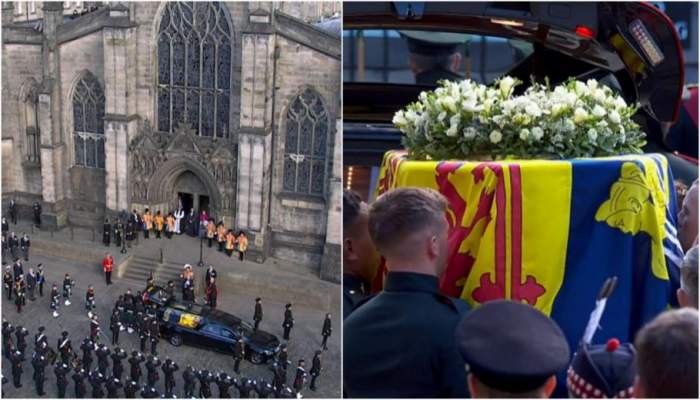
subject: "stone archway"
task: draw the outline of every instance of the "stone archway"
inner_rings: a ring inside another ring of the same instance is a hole
[[[207,210],[210,215],[218,215],[222,208],[221,194],[212,175],[201,165],[195,161],[185,157],[178,157],[164,162],[150,179],[147,194],[148,202],[153,206],[158,205],[169,210],[177,208],[178,193],[186,193],[192,196],[193,205],[196,212],[205,200]]]

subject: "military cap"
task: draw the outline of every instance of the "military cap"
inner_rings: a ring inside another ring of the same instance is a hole
[[[403,30],[398,32],[406,39],[408,48],[411,53],[421,54],[428,56],[446,56],[456,52],[459,46],[468,42],[470,38],[470,34],[461,33],[443,32],[423,31]]]
[[[604,345],[593,345],[583,344],[576,353],[567,372],[567,388],[571,397],[580,398],[584,397],[631,398],[633,394],[633,389],[636,372],[635,363],[635,349],[631,343],[620,344],[618,339],[612,338]]]
[[[503,300],[498,300],[485,303],[467,314],[457,326],[455,336],[458,348],[471,373],[485,385],[497,390],[515,393],[533,390],[543,386],[549,377],[565,369],[569,363],[570,350],[564,334],[555,322],[536,309],[526,304]]]

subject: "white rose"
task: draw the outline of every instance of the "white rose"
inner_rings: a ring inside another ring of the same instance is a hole
[[[533,127],[532,130],[532,135],[534,139],[538,141],[543,137],[544,133],[543,129],[539,127]]]
[[[579,123],[583,122],[588,118],[588,114],[586,110],[580,107],[575,109],[574,114],[574,121],[575,123]]]
[[[595,142],[598,136],[597,132],[595,129],[591,128],[588,131],[588,137],[591,142]]]
[[[400,110],[401,111],[396,112],[392,120],[393,124],[400,127],[405,125],[407,122],[406,118],[404,116],[404,111]]]
[[[593,79],[588,79],[590,80],[587,80],[586,84],[589,89],[594,90],[598,87],[598,83],[597,81]]]
[[[604,90],[602,89],[596,89],[594,92],[593,96],[596,101],[600,102],[604,102],[606,99],[606,95]]]
[[[610,121],[616,124],[618,124],[621,122],[621,118],[619,114],[616,110],[614,110],[609,113],[609,117]]]
[[[503,96],[507,96],[510,92],[515,82],[514,78],[510,77],[511,76],[506,76],[500,80],[499,87],[500,90]]]
[[[480,111],[482,107],[477,105],[477,104],[476,100],[472,101],[468,101],[464,102],[462,106],[463,110],[470,112],[475,112]]]
[[[442,98],[442,106],[452,112],[456,112],[456,99],[450,96],[446,96]]]
[[[524,141],[529,137],[530,133],[530,131],[529,130],[525,128],[520,131],[520,139]]]
[[[459,114],[456,114],[450,118],[450,128],[446,131],[446,135],[452,137],[453,137],[457,136],[459,124],[461,119]]]
[[[621,108],[627,107],[626,101],[620,96],[617,96],[615,99],[615,105],[618,109]]]
[[[525,108],[526,113],[534,117],[540,117],[542,114],[542,112],[538,105],[533,102],[529,103]]]
[[[473,127],[468,127],[463,130],[463,136],[468,139],[471,139],[475,137],[477,132],[475,128]]]
[[[575,84],[575,92],[579,95],[584,95],[588,94],[588,88],[584,83],[580,81],[576,81]]]
[[[604,108],[602,106],[598,105],[596,105],[592,111],[593,115],[600,118],[601,117],[605,116],[606,112]]]
[[[493,130],[490,134],[489,137],[491,142],[495,144],[500,142],[502,139],[502,134],[501,132],[497,130]]]

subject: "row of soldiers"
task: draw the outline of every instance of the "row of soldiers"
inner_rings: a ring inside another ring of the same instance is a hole
[[[38,264],[36,272],[32,267],[25,275],[23,265],[19,259],[16,259],[12,267],[5,265],[5,270],[3,274],[3,288],[7,295],[7,299],[11,301],[14,294],[15,298],[15,304],[18,314],[26,304],[27,297],[32,301],[36,301],[35,292],[38,288],[39,295],[43,297],[43,287],[45,282],[45,278],[42,264]]]
[[[33,378],[37,394],[44,396],[45,368],[50,364],[54,364],[58,398],[65,398],[68,382],[67,375],[72,367],[74,371],[72,378],[75,384],[75,398],[83,398],[86,394],[85,380],[93,387],[91,397],[100,398],[104,397],[103,384],[109,398],[120,397],[118,392],[123,386],[125,398],[133,398],[140,389],[142,398],[162,397],[156,387],[159,378],[158,367],[164,372],[164,397],[173,397],[176,387],[175,372],[179,370],[178,364],[168,358],[162,363],[154,353],[146,357],[142,352],[133,351],[128,359],[126,351],[117,346],[111,351],[103,344],[98,344],[90,338],[84,339],[80,347],[82,357],[78,356],[73,347],[67,331],[63,332],[56,345],[61,359],[48,345],[48,340],[44,332],[44,327],[40,327],[34,339],[35,347],[31,360],[34,371]],[[204,369],[197,371],[190,364],[183,372],[184,394],[187,398],[195,395],[196,382],[199,381],[198,397],[207,398],[212,397],[211,384],[215,383],[218,387],[218,398],[230,398],[229,388],[234,387],[239,391],[240,398],[248,398],[254,391],[260,399],[272,396],[292,398],[303,389],[308,375],[304,368],[304,360],[299,360],[292,389],[287,386],[287,351],[285,345],[272,365],[273,377],[270,383],[262,379],[249,379],[240,375],[237,361],[235,370],[239,377],[232,377],[222,371],[216,375]],[[10,361],[14,386],[18,388],[22,387],[21,379],[25,358],[27,329],[20,326],[15,328],[7,321],[3,321],[2,332],[3,351],[6,358]],[[312,377],[309,389],[316,390],[315,383],[321,371],[320,350],[315,353],[310,373]],[[234,353],[234,360],[244,356],[245,347],[241,341],[239,351]],[[124,379],[124,359],[130,364],[129,376]],[[141,363],[146,367],[146,381],[144,386],[139,385],[143,374]],[[97,367],[92,371],[93,353],[97,359]],[[109,369],[109,359],[112,360],[111,376]],[[14,333],[16,340],[11,339]]]
[[[7,232],[8,227],[4,216],[2,219],[2,235],[1,239],[2,261],[4,262],[8,254],[12,260],[23,258],[25,261],[29,261],[29,253],[31,242],[29,235],[23,232],[19,238],[15,232]]]
[[[34,219],[34,224],[39,227],[41,226],[42,206],[38,202],[34,202],[32,206],[32,212]],[[13,224],[17,225],[17,217],[18,215],[17,204],[14,199],[11,199],[8,208],[8,213],[10,216],[10,220]]]
[[[121,219],[117,219],[112,227],[109,220],[107,217],[103,225],[103,244],[108,247],[112,240],[112,233],[116,247],[122,247],[123,241],[125,241],[126,246],[130,248],[132,242],[135,238],[135,233],[137,228],[131,220],[128,220],[125,225]]]

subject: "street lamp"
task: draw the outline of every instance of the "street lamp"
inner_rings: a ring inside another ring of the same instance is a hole
[[[203,257],[203,238],[204,238],[201,234],[200,237],[200,253],[199,262],[197,263],[198,267],[202,267],[204,266]]]
[[[123,224],[120,225],[122,225],[121,228],[122,247],[120,252],[121,254],[125,254],[127,253],[126,244],[125,228]]]

